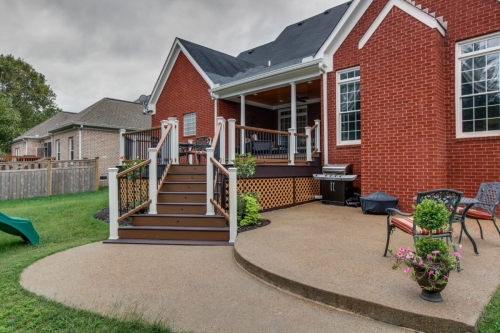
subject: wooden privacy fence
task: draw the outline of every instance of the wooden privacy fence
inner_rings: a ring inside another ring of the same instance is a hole
[[[42,196],[49,196],[53,194],[64,194],[84,192],[97,190],[99,186],[99,174],[98,170],[99,158],[93,159],[63,161],[45,160],[33,162],[14,162],[0,163],[0,200],[24,198]]]

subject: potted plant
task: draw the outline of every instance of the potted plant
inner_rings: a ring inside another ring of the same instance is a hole
[[[429,235],[417,239],[414,250],[407,248],[401,248],[395,253],[391,251],[393,258],[393,269],[396,269],[403,264],[407,266],[403,272],[408,273],[411,271],[410,277],[417,282],[422,290],[421,297],[425,300],[435,302],[442,302],[443,300],[440,293],[446,286],[449,280],[449,276],[452,270],[456,269],[458,264],[457,259],[461,255],[457,252],[452,251],[443,238],[432,238],[432,230],[436,230],[442,228],[446,228],[449,222],[449,212],[443,202],[428,199],[424,199],[420,204],[416,206],[413,218],[414,222],[418,227],[429,230]]]

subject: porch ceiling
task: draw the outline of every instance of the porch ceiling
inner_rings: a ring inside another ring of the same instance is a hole
[[[254,94],[250,94],[246,96],[246,101],[272,106],[270,107],[291,103],[291,85],[286,86],[270,90],[264,91]],[[317,79],[306,82],[298,83],[296,87],[297,94],[297,98],[305,100],[319,99],[321,96],[321,90],[320,81],[321,80]]]

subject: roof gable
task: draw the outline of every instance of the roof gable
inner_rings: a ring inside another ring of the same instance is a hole
[[[392,9],[396,7],[418,20],[432,29],[436,29],[444,37],[446,33],[447,24],[442,17],[436,18],[434,13],[429,13],[429,9],[422,9],[422,6],[415,4],[415,1],[409,0],[389,0],[385,6],[373,22],[359,42],[359,49],[362,49],[381,24]]]
[[[311,57],[315,55],[328,38],[348,9],[352,2],[349,2],[329,9],[322,13],[297,23],[292,24],[285,28],[275,41],[254,48],[240,53],[237,58],[258,65],[267,67],[270,60],[272,65],[287,62],[294,59]]]

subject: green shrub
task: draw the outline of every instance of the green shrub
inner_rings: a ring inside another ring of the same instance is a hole
[[[238,202],[237,208],[238,222],[240,226],[253,225],[257,223],[261,216],[258,212],[259,212],[261,208],[258,202],[258,194],[254,193],[249,192],[249,193],[238,194],[237,204]]]
[[[449,249],[446,243],[443,239],[439,239],[426,237],[421,237],[417,239],[415,244],[416,250],[416,254],[420,257],[425,257],[430,254],[434,251],[439,251],[440,254],[444,256],[449,254]]]
[[[438,202],[434,200],[430,199],[424,199],[421,203],[416,206],[413,218],[416,225],[429,231],[444,227],[448,225],[450,213],[443,202]]]

